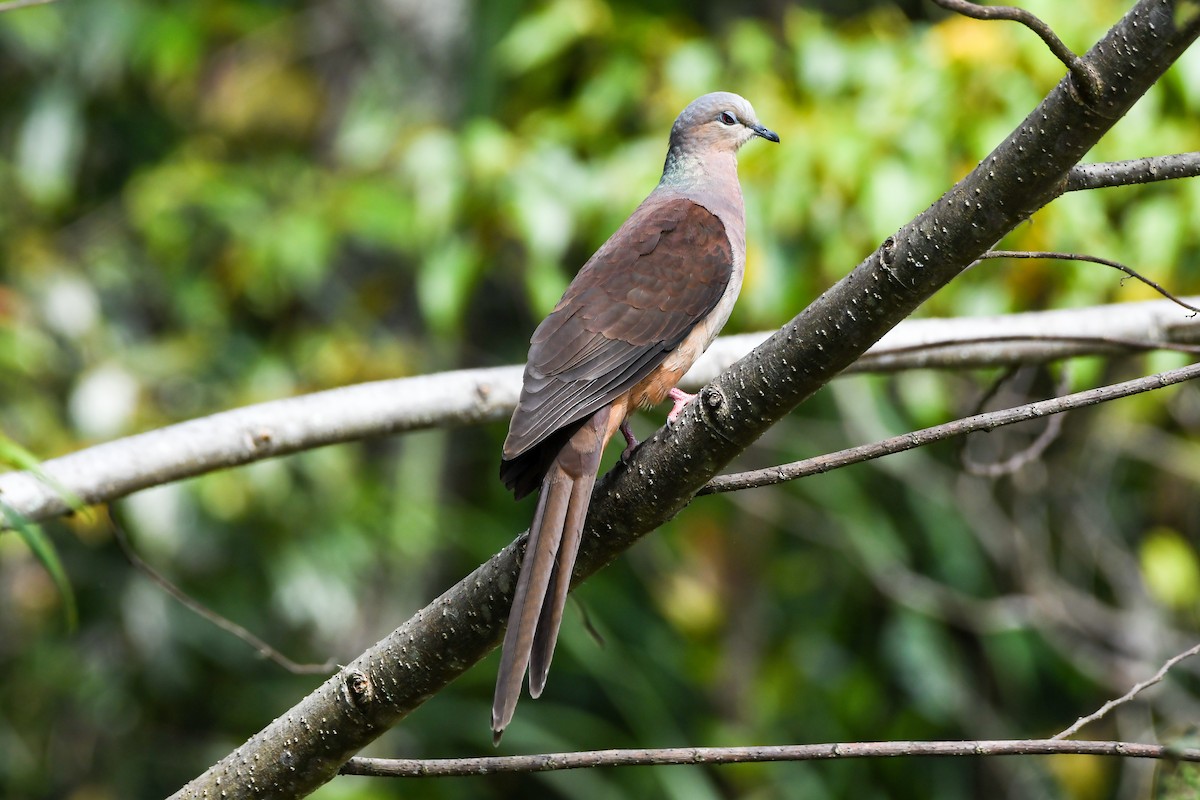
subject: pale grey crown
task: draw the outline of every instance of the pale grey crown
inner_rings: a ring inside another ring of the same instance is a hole
[[[739,95],[728,92],[713,92],[702,96],[690,103],[678,116],[672,128],[671,137],[671,148],[679,147],[688,150],[710,149],[720,151],[735,151],[752,138],[758,136],[777,143],[780,138],[760,123],[750,103]]]

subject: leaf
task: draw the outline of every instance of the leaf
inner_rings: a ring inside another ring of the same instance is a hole
[[[20,129],[15,161],[16,173],[29,198],[41,205],[52,207],[69,200],[74,189],[75,176],[83,149],[84,125],[80,99],[72,88],[65,86],[48,86],[38,92]]]
[[[62,597],[66,624],[69,631],[74,632],[78,623],[77,607],[72,588],[52,543],[39,525],[31,522],[6,504],[0,502],[0,513],[4,518],[6,526],[10,527],[18,533],[37,559],[51,576]]]
[[[40,461],[27,450],[5,436],[0,435],[0,462],[18,469],[30,471],[35,473],[40,471]]]
[[[0,530],[9,527],[16,531],[52,578],[63,598],[65,619],[68,630],[75,631],[78,620],[77,608],[72,588],[52,543],[40,526],[32,522],[5,503],[0,502],[0,516],[3,520]],[[55,490],[75,511],[83,509],[83,501],[44,472],[38,459],[30,452],[6,436],[0,435],[0,462],[32,473]]]
[[[5,464],[20,470],[24,470],[32,473],[40,480],[53,488],[74,512],[80,512],[84,510],[86,504],[80,498],[51,476],[42,470],[40,460],[26,449],[0,433],[0,464]]]
[[[467,307],[472,281],[479,271],[480,260],[474,247],[459,240],[449,240],[442,246],[431,249],[424,260],[422,268],[418,276],[417,290],[423,312],[433,329],[448,334],[458,326]]]
[[[524,17],[495,48],[500,61],[511,75],[519,75],[543,67],[581,39],[599,34],[609,29],[612,23],[611,11],[605,4],[591,0],[557,0],[538,12]]]
[[[1200,766],[1190,763],[1167,760],[1158,762],[1154,791],[1152,797],[1156,800],[1197,800],[1200,796]],[[1170,741],[1171,749],[1197,747],[1197,738],[1195,729],[1190,729],[1181,736]]]
[[[1150,533],[1142,544],[1139,553],[1143,579],[1150,594],[1158,601],[1171,608],[1181,609],[1193,606],[1200,598],[1200,568],[1195,551],[1181,535],[1171,529],[1157,528]]]

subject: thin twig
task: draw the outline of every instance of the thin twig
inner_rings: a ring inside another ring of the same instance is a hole
[[[1069,70],[1088,99],[1093,101],[1100,98],[1102,83],[1096,71],[1065,44],[1045,22],[1027,10],[1009,6],[983,6],[964,0],[932,0],[939,6],[971,18],[981,20],[1004,20],[1015,21],[1026,26],[1037,34],[1052,52]]]
[[[1085,335],[1071,336],[1051,333],[1047,334],[1001,334],[993,336],[979,336],[967,338],[951,338],[894,346],[879,351],[875,359],[900,355],[931,352],[936,350],[990,344],[1030,342],[1072,344],[1091,349],[1078,355],[1093,355],[1103,353],[1105,348],[1110,348],[1114,351],[1124,350],[1143,351],[1159,350],[1200,355],[1200,345],[1195,345],[1112,336]],[[1057,360],[1064,357],[1060,354],[1048,354],[1041,358],[1031,358],[1013,366]],[[925,368],[963,366],[939,363]],[[1000,362],[979,366],[998,366]],[[907,368],[916,368],[905,364]],[[857,372],[868,372],[864,369]]]
[[[1200,177],[1200,151],[1148,157],[1124,161],[1083,164],[1073,167],[1068,174],[1064,192],[1107,188],[1194,177]]]
[[[1152,288],[1165,298],[1190,311],[1195,315],[1200,313],[1200,307],[1195,306],[1179,298],[1151,279],[1142,275],[1128,266],[1114,260],[1085,254],[1069,253],[1054,251],[1024,251],[990,250],[980,255],[977,260],[1009,258],[1014,259],[1043,259],[1081,261],[1107,266],[1118,270]]]
[[[769,468],[714,477],[698,494],[711,494],[772,485],[878,458],[975,431],[986,430],[1100,403],[1164,387],[1200,377],[1200,362],[1153,375],[1007,409],[976,415],[837,452]]]
[[[251,646],[261,655],[293,674],[328,674],[337,666],[333,658],[323,664],[302,664],[294,662],[246,629],[205,606],[178,587],[146,562],[136,553],[123,528],[109,512],[108,518],[118,545],[132,566],[150,579],[189,610]]]
[[[1165,662],[1153,676],[1146,680],[1136,684],[1125,694],[1118,698],[1107,702],[1100,708],[1091,714],[1079,718],[1076,722],[1066,729],[1052,737],[1052,740],[1063,740],[1073,735],[1086,725],[1103,718],[1113,709],[1132,700],[1144,690],[1162,681],[1170,669],[1179,663],[1200,653],[1200,643],[1176,655]]]
[[[913,741],[839,743],[749,747],[691,747],[648,749],[626,749],[453,759],[408,759],[352,758],[341,769],[342,774],[388,777],[428,777],[473,776],[497,773],[540,772],[599,767],[626,766],[717,764],[828,760],[914,756],[974,756],[1074,754],[1159,759],[1200,763],[1200,749],[1151,744],[1104,741],[1066,741],[1052,740]]]
[[[1015,473],[1028,464],[1039,458],[1045,451],[1060,435],[1065,417],[1059,413],[1048,417],[1045,427],[1034,440],[1026,447],[1002,461],[984,463],[975,461],[968,456],[965,449],[966,439],[960,438],[959,460],[967,474],[978,477],[996,478]],[[981,412],[984,404],[993,397],[1012,374],[1011,369],[1005,376],[995,382],[991,390],[984,395],[976,409]],[[1064,364],[1055,392],[1056,396],[1064,394],[1069,387],[1069,371]]]

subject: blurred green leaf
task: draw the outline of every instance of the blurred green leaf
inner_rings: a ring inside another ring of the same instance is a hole
[[[38,561],[51,577],[62,599],[65,620],[68,631],[74,632],[78,624],[78,614],[73,589],[51,541],[40,526],[32,522],[0,500],[0,513],[5,525],[15,530]],[[39,460],[24,448],[0,433],[0,464],[31,472],[44,482],[51,486],[77,510],[81,509],[82,502],[41,470]]]
[[[0,513],[3,517],[6,525],[16,531],[37,560],[51,577],[62,599],[65,624],[68,632],[75,632],[78,625],[78,614],[74,591],[53,545],[40,526],[29,521],[6,504],[0,501]]]
[[[962,710],[965,699],[962,692],[964,684],[954,649],[944,630],[923,617],[915,614],[901,612],[895,616],[885,630],[883,643],[895,670],[893,677],[923,714],[935,719],[946,718]]]
[[[1139,558],[1143,577],[1148,591],[1158,601],[1174,609],[1194,607],[1200,599],[1200,563],[1193,547],[1176,532],[1166,528],[1158,528],[1149,532],[1140,545]]]
[[[448,334],[459,328],[480,264],[479,256],[468,242],[452,241],[428,253],[417,287],[422,308],[433,330]]]
[[[67,200],[71,193],[82,148],[83,127],[77,98],[72,90],[64,85],[53,85],[45,88],[36,95],[21,128],[15,161],[20,182],[30,198],[36,203],[46,206],[55,206]]]
[[[611,12],[606,4],[597,0],[551,0],[539,11],[526,17],[513,27],[496,48],[496,54],[501,64],[514,74],[524,73],[543,66],[581,38],[601,32],[611,23]]]

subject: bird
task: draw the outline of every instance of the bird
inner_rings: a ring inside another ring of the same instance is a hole
[[[779,135],[760,124],[749,101],[731,92],[712,92],[686,105],[672,126],[662,176],[656,187],[578,272],[555,307],[532,334],[520,395],[503,447],[499,477],[518,500],[540,488],[503,641],[492,712],[493,737],[496,744],[513,717],[526,671],[531,697],[537,698],[544,688],[601,456],[611,437],[620,429],[627,443],[623,459],[637,444],[626,419],[634,410],[673,400],[667,423],[673,423],[692,397],[675,386],[728,320],[741,286],[745,262],[744,205],[737,173],[736,153],[753,137],[779,143]]]

